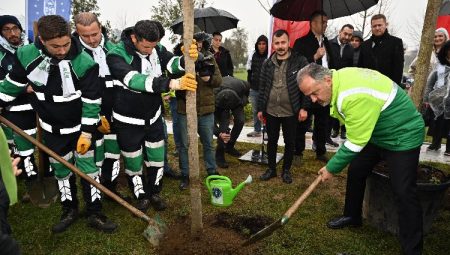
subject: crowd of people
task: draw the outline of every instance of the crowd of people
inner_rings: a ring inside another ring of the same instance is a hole
[[[305,147],[305,132],[312,130],[313,149],[317,160],[327,165],[319,171],[324,182],[349,165],[344,215],[327,223],[332,229],[362,225],[361,212],[366,178],[380,160],[386,160],[390,169],[400,222],[400,243],[405,254],[422,254],[422,214],[415,188],[416,172],[420,149],[423,141],[424,123],[408,96],[400,86],[403,73],[404,51],[402,40],[390,34],[387,29],[388,22],[382,13],[371,17],[372,35],[367,39],[350,24],[343,25],[336,37],[329,39],[325,36],[328,18],[324,11],[316,11],[310,16],[310,31],[302,38],[291,38],[287,31],[279,30],[270,35],[273,53],[268,51],[268,38],[264,34],[257,38],[254,52],[248,57],[246,82],[233,77],[234,68],[229,50],[221,46],[222,34],[215,32],[211,35],[201,31],[196,32],[189,48],[185,49],[179,44],[171,52],[160,43],[166,32],[159,21],[142,20],[123,31],[119,43],[113,45],[95,14],[87,12],[77,14],[74,18],[75,32],[66,20],[56,15],[42,16],[37,23],[38,34],[33,42],[29,42],[18,19],[9,15],[0,16],[0,100],[1,114],[29,134],[34,136],[39,123],[46,145],[65,160],[75,164],[85,173],[121,197],[132,199],[137,209],[146,212],[151,206],[158,212],[168,207],[161,195],[163,176],[179,179],[179,190],[186,190],[189,186],[189,151],[186,109],[186,91],[196,91],[198,136],[203,146],[203,158],[207,175],[220,175],[218,168],[229,168],[224,154],[237,157],[242,155],[235,145],[245,123],[245,107],[250,101],[252,108],[253,131],[246,136],[260,138],[264,126],[267,133],[268,168],[260,177],[260,181],[267,181],[277,176],[276,152],[281,128],[285,146],[280,175],[285,184],[293,183],[291,168],[294,157],[301,161]],[[441,138],[448,138],[450,112],[447,108],[447,78],[450,72],[450,46],[446,29],[437,29],[435,39],[435,47],[424,101],[432,115],[433,139],[430,150],[440,149]],[[61,219],[52,226],[53,233],[62,233],[79,218],[76,177],[68,168],[51,156],[46,170],[56,178],[60,191]],[[107,233],[115,231],[117,225],[102,213],[102,196],[99,190],[84,180],[80,182],[89,226]],[[21,157],[19,165],[27,182],[36,180],[38,172],[34,157],[34,145],[2,126],[12,154]],[[176,150],[171,152],[178,158],[179,172],[169,166],[167,145],[168,141],[164,101],[169,104]],[[8,196],[1,196],[0,233],[9,236],[10,230],[5,217],[9,202]],[[120,172],[125,173],[132,198],[127,198],[117,190],[117,178]],[[195,61],[195,75],[184,72],[184,51]],[[326,144],[340,148],[332,159],[326,155]],[[332,139],[339,136],[345,141],[341,146]],[[450,138],[444,155],[450,155]],[[292,39],[296,39],[293,48],[288,47]],[[0,193],[5,189],[0,178]],[[216,149],[213,140],[215,135],[217,139]]]

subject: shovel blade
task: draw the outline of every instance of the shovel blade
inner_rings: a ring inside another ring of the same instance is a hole
[[[41,208],[47,208],[58,199],[59,191],[55,177],[43,177],[43,178],[32,182],[30,186],[29,195],[30,193],[30,200],[32,204]]]
[[[270,225],[261,230],[255,234],[253,235],[242,244],[242,246],[247,246],[256,242],[266,237],[271,235],[274,231],[282,227],[284,224],[283,218],[281,218],[274,222]]]
[[[156,215],[154,219],[148,221],[149,224],[147,228],[144,230],[143,235],[151,244],[155,247],[159,246],[160,241],[163,239],[164,235],[167,230],[167,226],[166,225],[162,220],[159,215]]]

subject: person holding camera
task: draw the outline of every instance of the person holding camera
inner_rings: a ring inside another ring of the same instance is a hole
[[[210,42],[210,35],[203,32],[194,34],[194,39],[196,40],[199,53],[195,68],[196,72],[196,80],[198,85],[196,92],[196,105],[198,120],[198,132],[203,148],[203,156],[208,175],[217,175],[215,155],[214,156],[213,135],[215,102],[213,89],[220,86],[222,79],[219,69],[213,55],[208,50]],[[177,104],[177,108],[179,115],[180,140],[179,161],[179,166],[182,176],[181,181],[179,186],[180,190],[184,190],[188,188],[189,184],[189,170],[188,147],[187,116],[186,118],[186,93],[182,91],[176,91]]]
[[[223,168],[228,168],[228,164],[225,160],[224,153],[226,152],[235,157],[239,157],[242,155],[234,146],[242,130],[245,121],[244,106],[248,103],[248,99],[250,87],[250,83],[230,76],[222,77],[222,85],[218,88],[214,89],[215,95],[215,107],[216,105],[215,116],[216,130],[215,134],[218,138],[216,152],[216,162],[218,167]],[[230,134],[229,123],[230,125],[230,113],[233,117],[233,127]],[[229,141],[225,141],[223,133],[228,134]]]

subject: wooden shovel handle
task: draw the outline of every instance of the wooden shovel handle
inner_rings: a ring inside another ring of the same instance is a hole
[[[96,181],[84,173],[72,164],[68,162],[64,159],[51,150],[46,146],[27,134],[22,130],[18,127],[0,115],[0,122],[13,129],[17,133],[32,143],[40,149],[67,167],[73,172],[91,184],[123,206],[138,217],[150,223],[154,223],[154,220],[141,211],[137,209],[127,202]]]
[[[288,218],[288,219],[296,212],[299,207],[304,201],[312,192],[317,186],[321,181],[321,176],[319,175],[313,182],[294,203],[286,212],[284,215],[284,218]]]

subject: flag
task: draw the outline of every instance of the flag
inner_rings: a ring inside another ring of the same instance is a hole
[[[33,22],[37,22],[40,17],[47,15],[59,15],[63,17],[68,21],[69,21],[71,13],[71,6],[72,0],[26,0],[26,24],[28,37],[34,42],[33,26]]]

